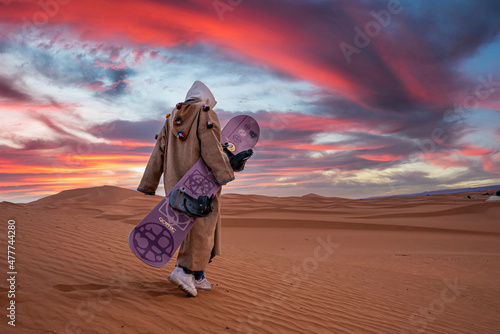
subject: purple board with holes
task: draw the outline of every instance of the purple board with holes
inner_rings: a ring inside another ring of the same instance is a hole
[[[130,248],[137,257],[147,264],[156,267],[161,267],[168,263],[197,219],[182,212],[174,210],[169,203],[170,191],[156,206],[130,233],[128,239]],[[221,144],[229,143],[229,150],[235,154],[254,147],[259,139],[260,130],[257,122],[251,116],[241,115],[231,119],[222,131]],[[201,157],[174,187],[176,189],[183,187],[188,195],[196,198],[203,195],[210,196],[216,193],[220,187],[215,181],[214,177]]]

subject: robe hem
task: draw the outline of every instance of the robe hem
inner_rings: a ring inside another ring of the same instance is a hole
[[[137,188],[137,191],[139,191],[148,195],[155,195],[155,192],[148,191],[141,188]]]

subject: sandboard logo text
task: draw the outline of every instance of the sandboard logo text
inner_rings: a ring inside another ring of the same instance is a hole
[[[163,219],[164,218],[159,217],[159,221],[163,224],[173,232],[176,232],[176,229]]]

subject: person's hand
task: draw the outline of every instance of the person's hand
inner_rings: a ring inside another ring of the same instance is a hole
[[[228,157],[230,163],[233,170],[233,171],[238,172],[243,171],[246,162],[253,154],[253,150],[251,149],[246,150],[238,153],[239,154],[234,155],[228,148],[229,145],[227,143],[222,145],[224,151]]]

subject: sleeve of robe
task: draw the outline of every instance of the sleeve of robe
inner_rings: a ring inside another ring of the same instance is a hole
[[[155,195],[161,176],[164,171],[164,157],[166,153],[168,137],[166,133],[167,123],[166,121],[159,135],[155,146],[149,160],[142,178],[137,190],[149,195]]]
[[[222,146],[220,142],[221,138],[221,130],[218,118],[215,112],[211,109],[207,112],[201,111],[198,127],[198,137],[200,141],[201,155],[205,163],[212,171],[219,185],[223,185],[233,180],[234,180],[234,173],[230,164],[227,156],[223,151]],[[213,122],[214,127],[210,128],[206,125],[209,120]]]

